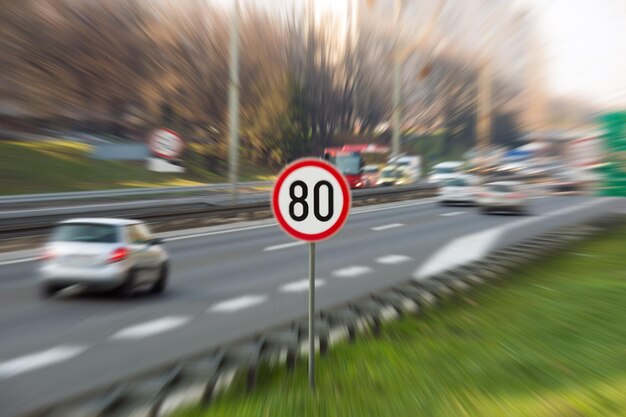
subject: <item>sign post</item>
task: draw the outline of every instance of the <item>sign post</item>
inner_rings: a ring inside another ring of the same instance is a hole
[[[283,169],[274,186],[272,193],[272,210],[279,225],[287,234],[297,239],[309,242],[309,295],[308,318],[309,358],[309,387],[314,390],[315,322],[315,243],[328,238],[340,230],[347,219],[351,203],[350,191],[346,180],[336,168],[324,161],[317,159],[302,159],[294,162]]]

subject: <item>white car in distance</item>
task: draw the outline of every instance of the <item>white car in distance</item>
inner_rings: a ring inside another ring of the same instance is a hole
[[[445,161],[447,162],[442,162],[435,165],[430,172],[429,177],[429,182],[436,183],[440,183],[444,181],[458,176],[463,174],[463,162],[457,161]]]
[[[523,184],[516,181],[499,181],[485,184],[482,188],[477,197],[477,203],[483,213],[504,212],[513,212],[521,214],[528,214],[528,196],[523,189]]]
[[[441,181],[437,198],[440,205],[463,204],[469,204],[474,205],[476,202],[476,196],[478,191],[476,181],[473,177],[460,175],[456,177]]]

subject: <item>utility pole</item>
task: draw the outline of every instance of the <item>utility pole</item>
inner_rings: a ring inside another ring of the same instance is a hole
[[[399,46],[400,20],[402,4],[402,0],[394,0],[394,21],[396,25],[396,34],[394,42],[393,73],[392,108],[391,129],[392,127],[391,153],[391,157],[397,157],[400,153],[400,133],[401,125],[400,116],[401,88],[401,67],[402,61],[398,50]]]
[[[477,100],[477,119],[476,132],[479,158],[481,167],[484,168],[487,160],[487,153],[491,140],[491,116],[492,98],[491,89],[492,85],[491,64],[491,58],[487,55],[479,65]]]
[[[239,0],[235,0],[231,10],[230,21],[230,58],[229,81],[229,180],[231,191],[231,200],[234,205],[238,201],[238,174],[239,130],[239,35],[238,31],[239,7]]]
[[[400,108],[401,102],[402,65],[407,56],[407,51],[413,49],[413,47],[400,51],[399,48],[399,34],[401,26],[400,18],[403,0],[396,0],[394,4],[394,10],[397,34],[395,39],[393,65],[393,109],[391,121],[392,131],[392,157],[400,155],[401,119],[401,112]],[[432,15],[418,36],[414,44],[417,49],[424,46],[426,41],[432,34],[443,11],[446,4],[446,0],[439,0]],[[428,62],[425,61],[420,72],[420,77],[425,76],[428,72]]]

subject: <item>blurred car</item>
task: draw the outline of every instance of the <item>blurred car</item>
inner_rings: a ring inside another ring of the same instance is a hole
[[[381,170],[378,178],[376,184],[378,186],[386,186],[397,185],[398,181],[402,176],[401,170],[397,167],[393,165],[387,165]]]
[[[48,242],[43,249],[39,278],[40,291],[43,297],[48,297],[65,288],[76,285],[89,289],[106,290],[115,290],[120,296],[130,297],[137,287],[147,287],[151,293],[162,293],[167,285],[169,257],[161,244],[161,240],[153,237],[144,223],[134,220],[99,218],[85,219],[66,220],[55,226]]]
[[[476,195],[477,191],[475,182],[470,176],[460,176],[452,179],[445,180],[439,190],[437,198],[440,205],[459,204],[459,203],[470,204],[476,204]]]
[[[482,212],[486,213],[507,211],[511,212],[524,213],[528,213],[528,196],[522,191],[522,183],[515,181],[499,181],[485,184],[482,189],[478,194],[476,201]]]
[[[462,173],[463,162],[457,161],[447,161],[435,165],[431,171],[429,177],[429,181],[437,183],[452,178],[456,177]]]
[[[380,173],[380,165],[367,165],[363,168],[362,179],[365,187],[376,187],[377,183]]]

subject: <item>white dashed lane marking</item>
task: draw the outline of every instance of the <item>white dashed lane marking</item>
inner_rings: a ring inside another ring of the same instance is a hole
[[[374,227],[372,227],[371,230],[376,231],[381,231],[390,229],[404,226],[404,224],[400,223],[394,223],[392,224],[385,225]]]
[[[23,373],[68,360],[83,353],[87,348],[87,346],[73,345],[62,345],[46,350],[30,354],[0,363],[0,379],[5,379]]]
[[[372,268],[365,266],[352,266],[336,270],[332,274],[333,276],[341,278],[350,278],[365,274],[371,272],[372,272]]]
[[[307,242],[301,241],[296,241],[298,242],[293,242],[271,246],[268,246],[262,250],[266,252],[280,250],[303,245]]]
[[[386,256],[380,257],[376,259],[376,262],[382,264],[396,264],[406,262],[411,260],[412,258],[410,256],[402,255],[388,255]]]
[[[112,339],[121,340],[134,340],[149,337],[182,326],[191,320],[191,317],[187,316],[168,316],[158,319],[135,325],[122,329],[111,336]]]
[[[289,293],[294,292],[302,292],[308,290],[309,280],[307,279],[291,282],[280,287],[279,290],[281,292],[285,292]],[[315,279],[315,288],[325,285],[325,280],[321,279]]]
[[[439,215],[441,216],[454,216],[464,214],[467,212],[463,211],[458,211],[457,212],[453,212],[443,213]]]
[[[256,305],[263,303],[267,298],[267,296],[259,295],[247,295],[220,302],[214,305],[207,310],[207,312],[212,312],[227,313],[236,311],[244,309]]]

